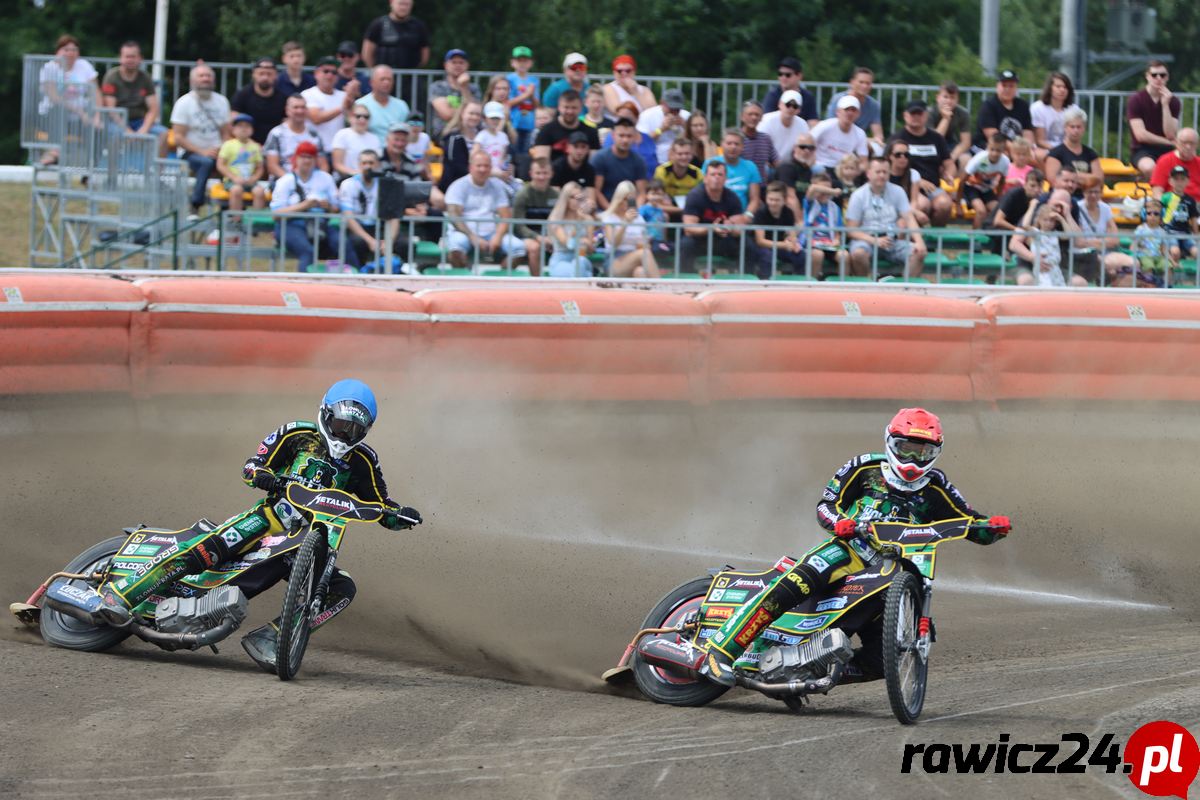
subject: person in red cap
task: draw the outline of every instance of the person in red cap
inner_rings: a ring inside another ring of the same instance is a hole
[[[833,536],[808,552],[792,569],[774,579],[756,597],[741,607],[708,641],[694,664],[697,670],[715,682],[732,686],[735,682],[732,665],[761,632],[784,613],[811,596],[827,594],[830,586],[848,575],[865,570],[881,559],[873,544],[855,532],[858,522],[895,521],[919,524],[963,516],[988,525],[985,530],[972,529],[967,538],[985,546],[1000,540],[1012,529],[1008,516],[987,517],[974,510],[941,470],[932,468],[944,444],[940,418],[922,408],[902,408],[885,427],[885,452],[854,457],[835,474],[826,487],[817,508],[818,523]],[[847,677],[856,680],[874,680],[883,676],[878,640],[882,630],[859,633],[863,645],[849,665]]]
[[[610,113],[616,117],[618,108],[624,103],[631,102],[637,106],[639,113],[658,104],[654,94],[648,87],[638,84],[636,78],[636,63],[632,56],[624,54],[616,57],[612,63],[614,80],[604,85],[605,106]]]
[[[294,215],[276,221],[276,239],[284,242],[288,252],[297,257],[299,272],[306,272],[318,254],[314,249],[314,234],[319,233],[319,247],[336,256],[339,250],[340,238],[338,229],[329,226],[326,214],[337,211],[339,207],[337,188],[331,176],[316,166],[318,149],[312,141],[303,141],[297,145],[292,161],[292,169],[277,181],[273,189],[270,207],[273,212]],[[350,265],[359,266],[353,248],[347,248],[345,258]],[[303,214],[323,214],[318,218],[305,218]]]

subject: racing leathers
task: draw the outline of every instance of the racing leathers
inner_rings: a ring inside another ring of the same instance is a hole
[[[716,682],[733,685],[732,664],[764,629],[789,610],[813,595],[820,597],[829,594],[832,585],[874,563],[881,556],[867,538],[856,535],[845,537],[833,536],[806,553],[793,568],[775,578],[755,598],[741,607],[709,640],[701,671]],[[918,524],[966,516],[978,522],[988,519],[974,510],[940,470],[930,469],[927,484],[910,493],[891,488],[884,472],[891,469],[885,454],[867,454],[850,459],[830,480],[816,509],[819,524],[832,534],[842,519],[856,522],[894,521]],[[866,678],[877,677],[878,659],[873,650],[855,661]],[[990,544],[1000,538],[1000,532],[972,529],[966,537],[980,544]],[[861,635],[865,650],[871,650],[870,643]]]
[[[356,446],[342,460],[332,458],[315,422],[297,421],[285,424],[267,436],[244,465],[242,476],[245,484],[266,490],[268,495],[246,511],[232,517],[216,527],[179,543],[178,552],[162,562],[148,564],[140,570],[107,584],[102,592],[102,613],[110,622],[119,622],[148,595],[186,575],[199,573],[255,550],[264,538],[294,532],[311,519],[311,514],[290,504],[283,495],[288,482],[296,481],[310,488],[333,488],[345,490],[365,500],[383,504],[391,509],[379,522],[394,531],[412,526],[401,516],[399,504],[389,498],[375,452],[363,443]],[[354,582],[347,573],[335,569],[325,607],[326,614],[319,615],[322,624],[347,607],[355,592]],[[260,575],[253,588],[260,591],[286,575],[280,573],[265,583]],[[257,592],[246,586],[248,596]]]

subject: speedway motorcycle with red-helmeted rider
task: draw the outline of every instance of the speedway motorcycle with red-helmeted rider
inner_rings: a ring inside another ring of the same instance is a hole
[[[944,445],[940,419],[924,409],[902,409],[885,428],[885,453],[853,457],[830,480],[817,507],[818,522],[833,535],[798,560],[783,558],[767,571],[743,571],[725,566],[677,587],[660,601],[606,679],[614,682],[632,674],[642,692],[655,701],[679,705],[703,705],[737,684],[779,698],[797,710],[808,695],[826,693],[839,684],[885,679],[893,712],[902,723],[915,723],[923,706],[930,649],[936,637],[931,608],[933,580],[938,547],[964,538],[987,546],[1006,536],[1012,527],[1006,516],[985,517],[974,510],[942,471],[932,468]],[[861,647],[850,645],[856,634]]]
[[[103,651],[133,634],[167,650],[213,646],[241,626],[249,600],[284,579],[288,584],[280,617],[244,636],[242,645],[257,665],[287,681],[297,673],[311,632],[345,610],[357,593],[353,579],[336,562],[346,528],[350,522],[376,522],[392,530],[406,530],[422,522],[419,512],[390,499],[375,452],[363,442],[378,416],[377,400],[367,384],[349,378],[333,384],[322,399],[316,422],[288,422],[267,436],[243,467],[244,483],[267,492],[265,497],[247,511],[218,524],[203,519],[184,531],[138,526],[89,548],[39,587],[26,603],[13,603],[9,609],[25,623],[39,628],[47,643],[78,650]]]

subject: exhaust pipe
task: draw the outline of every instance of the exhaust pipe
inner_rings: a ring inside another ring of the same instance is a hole
[[[183,648],[195,650],[214,644],[224,639],[240,626],[240,622],[232,617],[227,616],[215,627],[201,633],[163,633],[144,625],[134,624],[130,626],[131,632],[140,638],[164,648],[169,651]]]
[[[845,665],[839,662],[833,665],[828,676],[812,680],[793,679],[783,682],[775,682],[761,681],[742,674],[737,674],[737,681],[738,685],[770,695],[793,695],[819,693],[826,694],[839,683]]]
[[[53,610],[80,621],[93,626],[97,625],[96,620],[91,613],[77,606],[62,602],[47,595],[44,599],[44,604]]]

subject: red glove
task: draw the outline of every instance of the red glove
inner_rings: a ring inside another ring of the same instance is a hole
[[[837,521],[834,527],[834,532],[835,536],[845,539],[855,537],[856,529],[856,522],[851,519],[845,518]]]
[[[1008,516],[993,516],[988,521],[989,529],[991,532],[1001,536],[1007,535],[1011,530],[1011,522]]]

